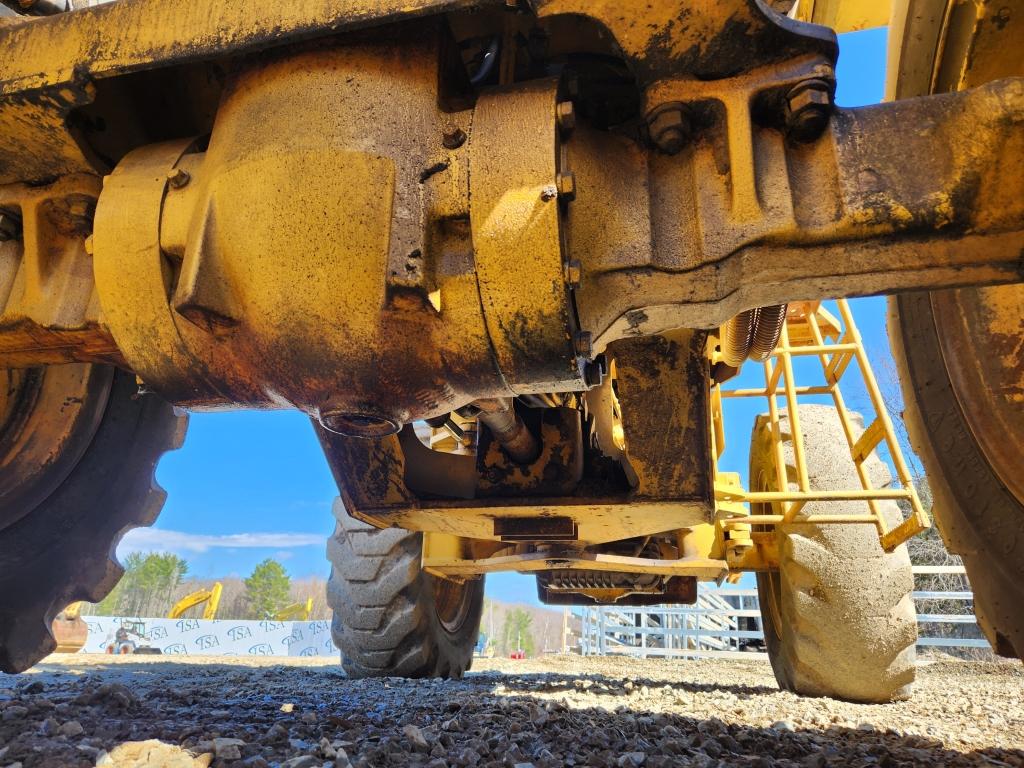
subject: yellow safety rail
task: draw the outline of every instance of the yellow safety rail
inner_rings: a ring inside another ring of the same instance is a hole
[[[932,524],[918,496],[858,330],[846,300],[838,300],[841,322],[815,301],[790,305],[778,346],[764,364],[765,389],[715,389],[712,400],[713,408],[716,501],[734,511],[738,503],[770,504],[782,514],[757,514],[731,518],[745,525],[775,525],[782,523],[836,524],[841,523],[872,523],[877,527],[883,549],[890,551]],[[725,447],[721,398],[764,397],[767,401],[776,469],[775,488],[786,490],[750,492],[718,475],[717,461]],[[807,395],[830,395],[840,419],[862,487],[842,490],[815,490],[810,488],[797,400]],[[857,364],[876,416],[858,437],[840,388],[841,380],[852,362]],[[883,440],[889,451],[900,488],[872,488],[865,461]],[[867,503],[868,513],[835,515],[821,514],[801,515],[806,502],[861,500]],[[793,370],[793,358],[797,356],[818,357],[826,383],[821,386],[797,386]],[[797,489],[792,489],[786,473],[778,397],[784,396],[792,436]],[[911,515],[891,530],[876,501],[905,499],[911,507]]]

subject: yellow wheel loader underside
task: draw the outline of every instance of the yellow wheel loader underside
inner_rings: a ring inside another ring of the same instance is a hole
[[[794,526],[873,526],[886,554],[929,525],[845,296],[984,288],[966,323],[1006,342],[979,366],[955,365],[961,349],[946,350],[960,390],[1019,421],[1007,399],[1022,371],[1013,356],[1024,234],[1024,80],[1003,61],[1019,48],[1019,3],[669,1],[647,4],[578,0],[444,0],[196,4],[134,0],[47,16],[0,15],[0,366],[12,378],[75,370],[79,386],[58,409],[50,397],[8,396],[0,439],[33,448],[32,493],[0,510],[0,571],[12,574],[47,548],[17,539],[22,517],[44,531],[75,520],[60,493],[79,466],[100,477],[122,478],[104,459],[119,447],[146,473],[184,427],[167,404],[186,409],[296,408],[310,415],[349,512],[361,525],[422,531],[422,567],[467,617],[477,596],[454,587],[493,570],[535,573],[545,601],[691,602],[699,580],[778,570],[786,556],[779,543]],[[0,625],[31,613],[30,629],[0,633],[0,667],[19,667],[49,641],[40,629],[74,595],[100,597],[117,579],[111,544],[127,525],[152,523],[160,493],[111,481],[125,524],[92,537],[81,532],[83,587],[55,583],[43,598],[0,601]],[[895,96],[930,94],[852,110],[835,105],[835,33],[891,23]],[[716,465],[724,447],[723,402],[765,397],[775,474],[749,489]],[[859,486],[823,489],[811,487],[798,406],[807,397],[828,398],[838,415]],[[974,420],[996,471],[1024,442],[1019,429],[999,443],[982,407]],[[858,370],[874,414],[862,431],[848,408],[839,381]],[[745,365],[763,365],[764,388],[738,390],[723,386]],[[897,484],[881,485],[865,467],[882,446],[892,462]],[[134,402],[142,426],[126,438],[108,437]],[[821,381],[797,381],[795,359],[819,361]],[[0,491],[20,485],[25,468],[0,473]],[[15,4],[35,15],[60,8],[39,0]],[[832,503],[862,502],[862,513],[821,511]],[[896,500],[907,513],[894,523],[881,510]],[[125,442],[160,433],[142,452]],[[7,576],[0,593],[19,594],[16,576]],[[820,302],[839,298],[837,318]]]

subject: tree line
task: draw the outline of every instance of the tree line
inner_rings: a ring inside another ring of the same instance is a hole
[[[293,580],[279,561],[269,558],[256,565],[250,575],[243,579],[234,577],[202,580],[187,578],[189,567],[186,560],[173,553],[130,553],[124,560],[125,575],[107,597],[99,604],[83,606],[83,614],[106,616],[165,617],[177,601],[195,591],[210,588],[215,580],[223,584],[217,619],[271,619],[285,607],[314,598],[310,619],[327,619],[330,615],[325,602],[325,580],[317,578]],[[188,615],[202,615],[201,605],[190,610]]]

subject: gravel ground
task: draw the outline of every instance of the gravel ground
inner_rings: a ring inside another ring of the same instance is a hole
[[[24,675],[0,676],[0,766],[182,766],[284,766],[288,768],[366,766],[616,766],[849,766],[1024,765],[1024,671],[1019,663],[936,662],[921,666],[914,699],[889,705],[857,705],[826,699],[802,699],[777,690],[768,664],[760,661],[667,661],[557,657],[523,661],[481,659],[464,681],[347,680],[328,660],[214,657],[182,659],[54,655]]]

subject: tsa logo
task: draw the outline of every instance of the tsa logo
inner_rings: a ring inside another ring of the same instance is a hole
[[[164,647],[162,653],[166,655],[187,655],[185,644],[178,643]]]
[[[166,627],[156,626],[150,631],[149,635],[149,639],[152,640],[165,639],[168,635]]]
[[[176,622],[176,626],[179,632],[189,632],[197,630],[201,627],[197,619],[182,619]]]
[[[206,635],[196,638],[194,642],[198,649],[210,649],[219,646],[219,641],[216,636],[211,634],[212,635]]]
[[[238,641],[252,637],[252,633],[248,626],[242,625],[238,625],[227,630],[227,634],[230,639],[234,641]]]
[[[265,656],[273,655],[273,647],[266,643],[262,643],[251,647],[250,646],[248,653],[251,655],[267,655]]]
[[[309,622],[308,627],[311,637],[321,633],[328,629],[328,623],[322,620],[321,621]]]
[[[285,623],[283,622],[265,620],[260,622],[260,627],[266,632],[270,632],[285,628]]]
[[[317,656],[319,655],[318,651],[315,647],[311,646],[304,649],[299,653],[299,656],[308,657]]]
[[[296,630],[296,633],[286,637],[282,638],[282,643],[286,646],[290,646],[294,643],[301,641],[303,637],[300,631]]]

